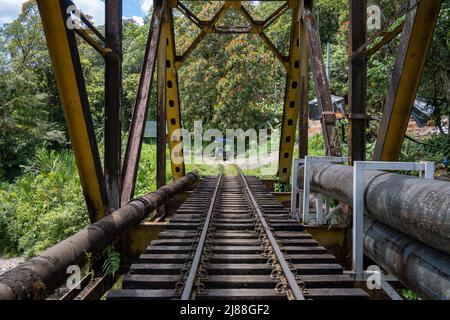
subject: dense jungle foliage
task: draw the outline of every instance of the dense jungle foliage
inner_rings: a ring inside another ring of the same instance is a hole
[[[25,3],[21,14],[15,21],[0,27],[0,253],[32,256],[85,226],[88,220],[80,183],[70,144],[36,3],[32,0]],[[225,35],[209,34],[188,59],[179,72],[180,92],[184,126],[191,130],[194,121],[203,121],[205,129],[250,128],[277,128],[281,122],[286,72],[273,54],[256,35]],[[432,119],[439,131],[420,144],[409,141],[404,144],[403,157],[409,160],[431,160],[442,162],[450,150],[449,138],[443,130],[442,121],[449,113],[450,85],[450,0],[445,0],[443,6],[418,95],[434,106]],[[322,45],[330,44],[331,63],[330,68],[331,90],[334,95],[345,96],[348,90],[348,0],[317,0],[316,5]],[[123,109],[123,131],[125,136],[129,125],[140,73],[150,20],[147,16],[142,27],[131,19],[124,19]],[[79,49],[98,142],[102,147],[104,111],[104,64],[102,58],[83,41],[79,41]],[[397,39],[373,56],[369,63],[368,78],[368,112],[376,117],[381,115],[399,40]],[[141,194],[155,189],[155,146],[151,143],[144,146],[136,193]],[[267,30],[267,34],[281,53],[288,54],[291,14],[286,13]],[[177,12],[175,16],[177,49],[179,55],[185,50],[199,32],[189,20]],[[277,1],[245,4],[255,19],[265,19],[281,4]],[[210,18],[217,10],[220,2],[205,3],[189,2],[188,7],[202,19]],[[387,22],[402,1],[375,0],[383,10],[383,22]],[[243,25],[246,21],[239,15],[231,11],[219,20],[220,25]],[[317,135],[310,142],[310,154],[323,154],[323,140]],[[370,143],[368,152],[372,151],[378,122],[373,122],[368,130]],[[150,106],[149,119],[155,119],[155,88]],[[310,99],[316,98],[311,78]],[[200,168],[207,174],[212,169]]]

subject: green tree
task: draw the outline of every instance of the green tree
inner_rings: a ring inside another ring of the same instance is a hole
[[[24,4],[21,15],[13,22],[4,26],[0,29],[0,47],[1,51],[0,70],[0,179],[13,179],[20,171],[21,166],[28,164],[37,149],[46,143],[57,144],[65,141],[64,135],[58,126],[53,122],[60,119],[60,113],[55,110],[56,96],[56,91],[42,29],[35,1],[29,1]]]

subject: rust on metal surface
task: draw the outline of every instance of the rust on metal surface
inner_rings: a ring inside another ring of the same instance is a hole
[[[69,135],[76,161],[90,220],[92,222],[99,220],[107,213],[107,199],[104,178],[91,114],[78,49],[75,31],[68,28],[66,22],[69,16],[67,9],[73,3],[66,0],[57,2],[50,0],[38,0],[38,4],[46,39],[47,45],[51,58],[62,106],[67,124]]]
[[[240,177],[229,175],[219,180],[215,177],[207,177],[194,189],[189,198],[185,201],[157,239],[151,242],[142,255],[130,266],[130,271],[124,278],[121,289],[109,291],[106,300],[159,299],[184,299],[189,298],[193,300],[212,299],[230,300],[293,299],[367,299],[367,295],[361,290],[354,287],[354,280],[348,275],[343,274],[343,269],[332,256],[312,238],[296,220],[289,216],[289,211],[280,204],[257,177]]]
[[[80,29],[75,29],[75,32],[84,40],[96,50],[104,58],[109,54],[113,53],[113,50],[107,47],[106,47],[100,43],[89,34],[86,30]]]
[[[359,55],[350,60],[349,81],[349,108],[351,116],[349,135],[349,153],[351,161],[364,161],[366,158],[366,130],[367,122],[364,117],[355,117],[356,114],[365,114],[367,105],[367,57],[363,55]],[[367,11],[366,13],[367,4],[367,0],[350,0],[350,31],[349,48],[351,55],[355,49],[366,43],[367,33]]]
[[[254,19],[244,6],[240,5],[240,1],[236,1],[234,4],[230,2],[225,2],[223,6],[219,9],[211,19],[206,21],[202,21],[185,6],[180,2],[178,2],[178,9],[201,30],[201,31],[185,51],[182,55],[176,57],[176,66],[178,70],[186,60],[205,37],[208,33],[227,34],[258,34],[260,37],[277,58],[287,71],[288,65],[288,58],[283,55],[268,37],[264,31],[284,13],[288,8],[287,2],[280,7],[264,21],[258,21]],[[231,9],[240,11],[244,18],[250,23],[250,27],[217,26],[217,22],[226,10],[231,10]]]
[[[299,126],[298,130],[299,140],[299,158],[302,159],[308,154],[309,131],[308,133],[309,124],[309,62],[307,36],[307,32],[302,13],[303,7],[303,0],[300,4],[298,20],[300,30],[299,30],[300,70],[300,84],[299,117]]]
[[[167,39],[166,58],[165,64],[166,70],[166,83],[165,110],[167,121],[168,142],[170,149],[171,169],[173,178],[177,179],[185,175],[185,165],[183,145],[182,126],[182,121],[180,100],[178,78],[178,71],[176,68],[176,54],[174,28],[174,22],[172,9],[168,9],[167,26],[167,30],[166,35]]]
[[[295,142],[296,132],[300,107],[300,83],[302,76],[302,71],[300,67],[301,48],[299,47],[300,41],[299,4],[292,8],[292,26],[290,38],[289,60],[286,84],[282,122],[279,153],[277,178],[283,183],[288,183],[290,179],[293,155]]]
[[[450,183],[446,181],[441,181],[421,178],[380,171],[366,171],[365,176],[365,207],[369,216],[393,228],[446,253],[450,255]],[[353,197],[353,167],[341,165],[325,164],[311,164],[311,190],[333,198],[346,204],[352,205]],[[303,166],[298,172],[299,185],[303,185]]]
[[[400,154],[403,143],[403,138],[406,131],[416,97],[426,58],[438,17],[441,5],[441,0],[427,1],[410,0],[408,13],[406,14],[404,30],[401,39],[398,53],[391,79],[391,83],[388,92],[383,115],[373,158],[374,160],[391,161],[396,161]]]
[[[166,54],[168,47],[168,33],[169,31],[167,7],[164,7],[163,11],[162,26],[160,37],[160,42],[158,48],[158,52],[156,60],[157,70],[157,93],[156,116],[157,122],[156,155],[156,182],[157,188],[159,188],[166,184],[166,153],[167,141],[166,130],[167,126],[166,121],[166,93],[168,84],[167,81]],[[161,206],[158,210],[158,216],[165,216],[165,206]]]
[[[122,186],[121,203],[127,203],[133,197],[143,139],[147,116],[153,78],[155,68],[162,23],[162,19],[163,9],[160,1],[155,1],[146,50],[144,57],[144,63],[142,68],[140,81],[132,119],[122,171]]]
[[[184,191],[198,180],[197,173],[189,173],[184,177],[145,196],[133,200],[126,205],[45,251],[39,255],[0,275],[0,300],[43,299],[60,285],[67,277],[66,271],[68,266],[81,263],[86,257],[87,252],[93,255],[101,254],[103,250],[128,229],[138,224],[158,207],[177,194]]]
[[[450,300],[450,257],[437,250],[430,247],[384,224],[365,216],[364,229],[364,244],[365,254],[378,263],[385,270],[396,276],[404,285],[411,289],[421,297],[425,299],[446,300]]]
[[[336,117],[331,98],[329,83],[326,74],[322,48],[312,0],[304,0],[304,15],[303,17],[307,31],[308,39],[309,56],[317,93],[319,110],[322,114],[321,121],[326,151],[326,155],[331,156],[341,156],[339,137],[339,133],[336,129]]]
[[[105,148],[104,157],[104,171],[106,190],[108,201],[108,211],[112,212],[120,207],[121,173],[121,169],[122,119],[122,0],[108,0],[105,4],[106,9],[105,24],[106,45],[114,51],[105,56],[105,123],[104,144]]]

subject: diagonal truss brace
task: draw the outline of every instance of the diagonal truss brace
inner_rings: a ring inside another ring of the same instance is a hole
[[[319,109],[322,115],[321,120],[322,128],[327,156],[341,156],[339,137],[339,133],[336,129],[336,117],[332,102],[328,79],[327,79],[323,57],[323,52],[321,44],[319,32],[314,12],[313,1],[311,0],[304,0],[304,18],[308,39],[308,46],[311,65],[317,93]]]
[[[384,112],[373,157],[374,160],[389,161],[393,161],[397,160],[400,154],[404,137],[408,124],[424,67],[427,54],[430,46],[440,9],[442,0],[409,0],[410,9],[406,15],[404,30],[402,34],[399,50],[392,75],[392,80],[389,89]]]
[[[281,16],[288,8],[288,4],[287,2],[282,5],[271,15],[265,21],[256,21],[239,1],[233,2],[225,2],[223,6],[218,11],[209,21],[202,21],[186,7],[182,3],[178,1],[177,5],[177,9],[198,27],[201,31],[182,55],[176,57],[176,65],[178,70],[191,54],[198,46],[208,33],[239,34],[258,34],[267,46],[277,58],[286,70],[288,69],[288,58],[283,55],[266,35],[265,30]],[[241,28],[235,27],[223,28],[217,26],[217,22],[227,9],[234,9],[240,11],[250,24],[250,28]]]
[[[137,175],[144,133],[148,111],[148,107],[156,62],[159,40],[161,33],[163,11],[163,7],[161,1],[155,1],[155,6],[152,17],[147,45],[144,58],[144,63],[142,68],[140,81],[131,124],[128,139],[123,166],[122,175],[122,184],[121,203],[125,204],[129,202],[133,196]]]
[[[67,28],[67,22],[70,17],[68,9],[72,3],[71,1],[38,0],[38,5],[46,38],[48,48],[52,62],[62,106],[67,124],[70,138],[77,165],[90,219],[92,223],[104,217],[108,210],[105,183],[88,100],[74,29]]]

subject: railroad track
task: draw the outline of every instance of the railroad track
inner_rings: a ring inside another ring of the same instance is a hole
[[[110,291],[107,298],[112,300],[133,299],[179,299],[183,300],[204,299],[236,300],[323,299],[367,299],[367,295],[360,289],[355,288],[352,278],[343,274],[343,269],[327,251],[317,243],[275,198],[265,187],[260,180],[254,177],[244,177],[238,168],[236,174],[205,178],[178,210],[176,215],[167,226],[167,230],[161,233],[158,240],[154,240],[136,263],[132,265],[129,273],[124,277],[121,290]]]

